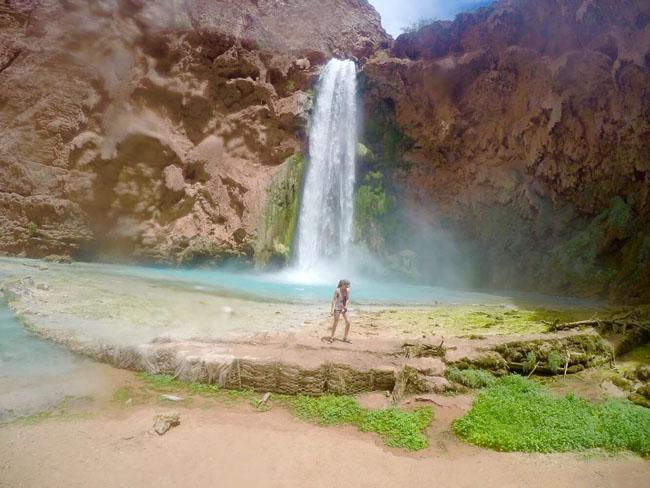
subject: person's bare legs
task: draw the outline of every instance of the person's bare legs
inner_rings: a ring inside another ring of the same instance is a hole
[[[336,311],[335,310],[334,315],[331,336],[330,336],[329,340],[330,344],[333,341],[337,326],[339,320],[340,312]]]
[[[352,342],[348,339],[348,335],[350,328],[350,322],[347,316],[347,312],[343,312],[342,314],[346,324],[345,329],[344,335],[343,342],[348,342],[348,343]]]

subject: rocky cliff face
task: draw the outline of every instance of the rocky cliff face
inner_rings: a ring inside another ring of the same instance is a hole
[[[650,299],[650,3],[639,0],[503,0],[474,13],[461,15],[453,22],[439,22],[398,38],[390,51],[381,51],[364,65],[366,119],[365,142],[376,156],[364,163],[365,171],[379,168],[390,177],[410,206],[427,209],[427,223],[455,234],[458,245],[469,242],[464,255],[480,273],[473,284],[585,295],[609,295],[644,300]]]
[[[218,260],[227,255],[251,256],[254,250],[269,259],[275,253],[286,257],[287,228],[268,224],[268,215],[283,215],[291,225],[294,192],[271,203],[285,208],[266,210],[268,192],[278,196],[276,173],[295,175],[295,162],[304,148],[306,119],[319,66],[333,54],[363,59],[389,41],[374,10],[363,0],[210,1],[76,0],[38,2],[6,0],[0,10],[0,252],[38,257],[56,253],[78,257],[116,257],[169,262],[189,262],[200,259]]]

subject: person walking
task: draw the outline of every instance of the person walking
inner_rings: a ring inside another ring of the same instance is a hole
[[[332,298],[330,315],[334,316],[331,335],[328,341],[332,344],[340,317],[342,316],[346,324],[343,340],[343,342],[352,343],[348,338],[348,336],[351,324],[347,316],[347,311],[349,303],[349,294],[350,282],[346,279],[339,280],[339,282]]]

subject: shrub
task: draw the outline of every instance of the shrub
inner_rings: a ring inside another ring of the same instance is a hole
[[[527,353],[527,354],[522,366],[525,373],[526,372],[531,372],[535,366],[537,362],[537,358],[536,354],[532,351],[531,351]]]
[[[552,373],[556,373],[560,367],[562,363],[562,358],[560,354],[556,351],[551,351],[547,358],[547,364],[549,369]]]
[[[469,412],[453,423],[454,432],[469,443],[502,451],[549,452],[579,451],[595,448],[602,448],[612,451],[627,449],[646,456],[650,456],[650,410],[622,400],[610,400],[600,403],[593,403],[572,394],[562,397],[555,397],[535,382],[516,375],[499,378],[495,383],[478,394]]]
[[[38,230],[37,224],[32,221],[31,221],[27,224],[26,229],[27,233],[30,238],[34,237],[37,234]]]
[[[468,369],[463,370],[453,367],[447,370],[445,374],[446,378],[450,381],[461,384],[473,389],[482,388],[493,384],[496,379],[494,375],[489,372],[484,370]]]
[[[321,425],[348,424],[354,425],[361,431],[378,433],[382,439],[387,445],[412,450],[419,450],[428,447],[428,439],[424,432],[433,417],[433,411],[427,407],[417,409],[412,412],[405,412],[395,408],[372,410],[362,408],[353,397],[347,396],[324,395],[320,397],[297,396],[290,407],[294,415],[304,420],[316,422]]]

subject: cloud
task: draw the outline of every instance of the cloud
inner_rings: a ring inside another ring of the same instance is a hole
[[[385,30],[394,37],[402,33],[402,29],[416,22],[421,19],[435,19],[440,20],[453,19],[455,15],[461,12],[474,9],[492,2],[488,0],[377,0],[368,0],[381,15],[382,20],[382,24]]]

